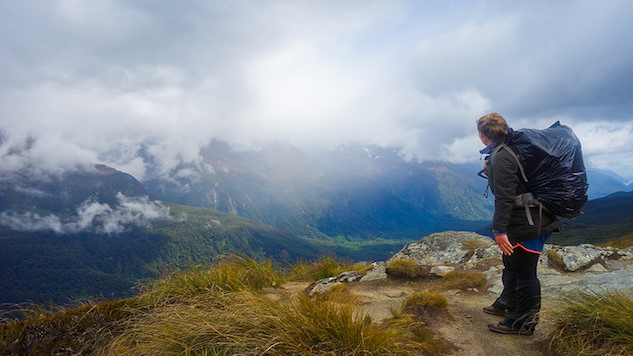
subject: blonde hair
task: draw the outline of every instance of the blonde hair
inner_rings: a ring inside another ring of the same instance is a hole
[[[508,126],[506,120],[498,113],[496,112],[485,115],[478,119],[477,124],[478,131],[482,133],[486,137],[494,142],[500,143],[504,141],[507,133]]]

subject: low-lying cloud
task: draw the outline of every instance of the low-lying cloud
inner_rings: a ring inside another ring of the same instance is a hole
[[[42,216],[31,212],[21,213],[5,211],[0,214],[0,225],[19,231],[52,231],[59,234],[68,234],[88,231],[103,234],[113,234],[120,233],[133,226],[142,227],[149,226],[152,221],[170,220],[170,209],[158,201],[153,201],[146,197],[127,197],[121,193],[117,193],[118,204],[114,207],[90,199],[85,201],[76,208],[76,215],[69,218],[61,218],[53,214]]]
[[[215,138],[241,149],[255,149],[276,140],[302,146],[331,148],[343,144],[374,144],[399,148],[408,156],[422,159],[442,159],[461,162],[478,158],[479,145],[473,124],[477,117],[495,110],[508,118],[514,127],[547,127],[559,116],[570,118],[562,122],[574,127],[584,123],[627,123],[633,110],[633,43],[620,35],[633,32],[633,1],[514,2],[483,1],[425,2],[404,0],[363,2],[345,1],[215,1],[176,3],[168,1],[55,2],[37,0],[0,2],[0,50],[0,131],[0,170],[17,169],[25,165],[55,171],[83,164],[104,163],[143,179],[148,171],[147,160],[152,160],[163,175],[184,162],[200,163],[199,149]],[[620,134],[610,131],[586,146],[600,153],[600,161],[633,178],[633,164],[621,165],[620,155],[633,153],[609,146]]]

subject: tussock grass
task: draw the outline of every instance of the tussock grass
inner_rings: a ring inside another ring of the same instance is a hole
[[[339,283],[334,285],[329,289],[323,293],[320,293],[314,297],[328,299],[334,298],[336,300],[343,301],[347,300],[351,303],[359,304],[358,298],[352,294],[347,284]]]
[[[316,281],[321,279],[339,275],[340,273],[348,271],[364,272],[371,268],[371,265],[361,264],[355,264],[329,256],[323,256],[316,262],[311,262],[303,260],[298,262],[291,266],[291,270],[288,277],[289,280],[298,281]]]
[[[566,272],[565,267],[562,256],[553,251],[547,251],[548,263],[549,267],[557,271],[562,272]]]
[[[177,271],[170,274],[165,277],[140,288],[141,297],[146,304],[151,305],[157,302],[169,302],[188,299],[202,294],[209,294],[213,295],[217,293],[236,291],[245,289],[250,290],[257,290],[267,287],[281,286],[285,280],[283,273],[271,260],[263,261],[258,261],[245,256],[235,256],[231,259],[226,259],[212,266],[205,268],[197,266],[188,271]]]
[[[474,289],[481,290],[485,288],[487,283],[485,276],[483,273],[476,271],[466,271],[456,270],[446,273],[440,280],[440,281],[432,286],[430,290],[436,291],[457,289],[466,291],[464,290]]]
[[[414,315],[428,324],[432,323],[439,319],[446,318],[450,318],[448,311],[448,302],[445,296],[437,292],[425,291],[419,291],[407,297],[403,303],[402,310],[403,312]]]
[[[440,320],[452,318],[448,310],[448,303],[445,297],[441,294],[428,291],[419,291],[409,296],[403,303],[399,310],[392,310],[393,318],[385,322],[385,325],[396,326],[405,328],[415,335],[418,340],[423,340],[419,343],[424,355],[441,355],[449,353],[453,350],[450,346],[440,339],[427,325],[432,324]]]
[[[289,275],[270,261],[256,261],[247,257],[239,256],[216,263],[208,269],[199,267],[188,271],[175,272],[141,288],[141,293],[133,298],[101,303],[91,302],[76,308],[48,312],[34,311],[29,319],[0,326],[0,354],[80,354],[103,355],[368,355],[426,355],[437,354],[443,344],[416,320],[402,318],[381,324],[375,323],[369,315],[361,313],[360,302],[346,286],[340,286],[320,296],[311,297],[304,293],[291,294],[271,287],[281,286]],[[349,266],[336,265],[346,271]],[[332,266],[330,261],[322,265]]]
[[[550,315],[554,323],[552,330],[546,337],[549,351],[554,354],[569,355],[633,355],[633,300],[624,293],[611,291],[591,292],[576,291],[562,296],[556,304]]]
[[[468,251],[473,252],[478,248],[487,246],[490,244],[481,240],[475,239],[474,239],[462,242],[461,247],[463,250],[467,250]]]
[[[621,237],[615,240],[602,244],[601,245],[601,246],[606,247],[612,247],[620,249],[623,249],[628,247],[633,246],[633,234],[629,234]]]
[[[497,257],[491,257],[483,259],[477,261],[472,268],[478,271],[485,271],[489,270],[490,267],[494,266],[498,266],[502,265],[502,261],[501,258]]]
[[[412,279],[419,278],[427,276],[426,269],[421,266],[417,265],[416,261],[405,259],[395,259],[386,263],[386,273],[390,276],[398,278],[403,278]]]
[[[390,327],[386,328],[375,324],[370,317],[359,313],[359,302],[343,289],[337,289],[313,299],[305,294],[287,295],[281,300],[273,300],[262,294],[246,290],[231,292],[208,301],[209,295],[201,295],[192,303],[175,303],[160,308],[134,321],[126,332],[117,337],[102,354],[133,355],[181,354],[185,352],[200,353],[213,349],[218,354],[266,355],[343,355],[366,354],[378,355],[397,354],[422,354],[419,350],[422,346],[421,341],[416,340],[416,335],[405,328]]]
[[[66,309],[59,307],[45,307],[34,305],[23,305],[19,311],[25,319],[19,320],[2,320],[7,323],[0,326],[0,355],[33,355],[80,354],[92,354],[97,350],[105,346],[113,336],[119,334],[124,328],[119,322],[129,317],[132,309],[138,306],[136,299],[132,298],[106,302],[86,301],[71,309]]]

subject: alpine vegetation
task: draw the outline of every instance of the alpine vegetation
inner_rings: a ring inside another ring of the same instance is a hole
[[[323,295],[311,296],[305,293],[292,293],[280,288],[288,278],[288,273],[270,261],[258,261],[245,257],[233,257],[204,268],[175,272],[141,288],[140,294],[132,298],[111,302],[89,302],[76,308],[53,312],[39,309],[32,311],[26,320],[10,322],[0,327],[0,354],[25,354],[36,351],[46,354],[55,354],[63,351],[78,354],[113,355],[157,355],[161,354],[232,355],[391,355],[396,354],[429,355],[442,348],[442,343],[425,329],[422,323],[411,318],[400,317],[386,322],[375,322],[370,315],[361,312],[359,299],[341,287]]]
[[[633,299],[622,292],[605,290],[592,292],[578,291],[563,295],[559,298],[558,303],[551,313],[554,326],[547,337],[549,351],[555,354],[574,355],[628,355],[633,354]]]

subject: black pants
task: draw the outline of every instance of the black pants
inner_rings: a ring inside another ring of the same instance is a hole
[[[503,255],[503,260],[504,268],[502,276],[502,280],[504,288],[502,294],[495,302],[495,307],[510,310],[511,315],[500,323],[511,327],[515,329],[533,329],[538,322],[538,314],[540,310],[541,302],[541,292],[540,283],[537,277],[537,265],[540,254],[525,251],[522,247],[517,247],[510,256]]]

